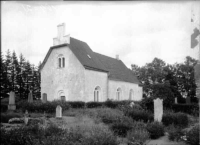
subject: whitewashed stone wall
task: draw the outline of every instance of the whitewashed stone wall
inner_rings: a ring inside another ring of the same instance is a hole
[[[85,73],[85,97],[84,101],[86,102],[90,101],[94,101],[94,91],[97,86],[101,87],[100,88],[100,96],[99,101],[106,101],[107,99],[107,88],[108,84],[107,86],[108,80],[107,74],[108,73],[95,71],[91,70],[87,70],[86,68]]]
[[[55,99],[60,99],[59,97],[59,93],[66,96],[66,100],[74,101],[77,100],[84,100],[84,92],[85,78],[84,73],[85,69],[73,53],[69,48],[65,48],[68,46],[64,46],[64,47],[53,49],[46,63],[41,71],[41,94],[46,93],[47,95],[47,101],[51,101]],[[58,57],[61,53],[65,58],[65,67],[63,68],[59,68],[58,65]]]
[[[141,100],[142,98],[142,87],[140,87],[136,84],[134,84],[127,82],[117,81],[113,80],[109,80],[108,83],[108,88],[109,92],[108,93],[109,99],[117,100],[116,99],[116,93],[118,88],[121,88],[122,93],[120,101],[121,100],[127,100],[129,99],[129,95],[131,88],[133,91],[133,99],[131,100],[138,101],[136,100]]]

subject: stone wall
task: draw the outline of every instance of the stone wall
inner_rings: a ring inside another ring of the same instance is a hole
[[[55,99],[59,99],[60,95],[65,96],[67,101],[68,100],[72,101],[77,100],[84,100],[84,93],[85,77],[84,73],[85,69],[70,49],[66,46],[58,48],[54,49],[53,49],[46,63],[41,71],[41,94],[46,93],[47,93],[47,100],[51,101]],[[61,53],[65,58],[65,67],[63,68],[59,68],[58,65],[58,57]]]
[[[117,81],[113,80],[109,80],[108,83],[108,91],[109,89],[108,93],[109,99],[115,100],[117,99],[116,97],[117,89],[120,88],[121,88],[121,92],[122,92],[120,100],[127,100],[129,99],[129,95],[131,88],[133,91],[133,96],[132,100],[136,100],[134,101],[141,100],[142,98],[142,87],[140,87],[136,84],[134,84],[127,82]]]
[[[95,88],[99,86],[100,88],[100,94],[99,101],[106,101],[107,99],[107,88],[108,78],[107,74],[108,73],[95,71],[91,70],[87,70],[86,68],[85,73],[85,97],[84,101],[86,102],[90,101],[94,101],[94,92]]]

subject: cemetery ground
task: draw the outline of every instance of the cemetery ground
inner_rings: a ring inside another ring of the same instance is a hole
[[[91,102],[86,103],[82,102],[76,102],[56,101],[44,103],[38,100],[33,102],[21,101],[16,102],[16,110],[7,110],[8,101],[1,101],[1,145],[13,145],[17,144],[22,145],[27,145],[31,144],[38,145],[146,145],[199,145],[199,117],[198,108],[195,110],[194,108],[190,107],[191,112],[184,111],[180,112],[173,108],[163,109],[162,121],[160,122],[154,121],[154,109],[153,102],[151,103],[147,100],[132,103],[129,101],[121,101]],[[25,119],[29,119],[27,123],[24,123]]]

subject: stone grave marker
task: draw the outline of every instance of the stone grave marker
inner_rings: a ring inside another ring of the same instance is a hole
[[[9,99],[8,110],[16,110],[15,97],[15,93],[12,91],[11,90],[9,97]]]
[[[62,108],[59,104],[56,108],[56,118],[62,118]]]
[[[31,89],[28,95],[28,102],[31,103],[33,102],[33,96],[32,91]]]
[[[43,103],[46,103],[47,101],[47,94],[45,93],[43,93],[42,100]]]
[[[158,98],[154,100],[154,121],[162,122],[160,121],[162,121],[163,111],[163,100]]]
[[[175,104],[178,104],[177,99],[177,97],[175,97]]]
[[[26,109],[24,116],[24,122],[26,126],[28,124],[29,116],[28,111]]]

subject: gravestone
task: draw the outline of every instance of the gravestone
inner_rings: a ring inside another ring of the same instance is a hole
[[[162,121],[163,111],[163,100],[158,98],[154,100],[154,121],[162,122],[160,121]]]
[[[33,95],[31,89],[28,95],[28,102],[31,103],[33,102]]]
[[[24,122],[27,126],[28,123],[29,117],[28,111],[26,109],[24,116]]]
[[[130,105],[130,107],[133,107],[135,105],[134,102],[131,102]]]
[[[190,104],[191,102],[190,97],[187,97],[186,100],[186,104]]]
[[[8,110],[16,110],[15,97],[15,93],[12,91],[11,90],[9,97],[9,99]]]
[[[56,118],[62,118],[62,108],[59,104],[56,108]]]
[[[42,100],[43,103],[46,103],[47,101],[47,94],[45,93],[43,93]]]
[[[175,104],[179,103],[177,101],[177,97],[175,97]]]

